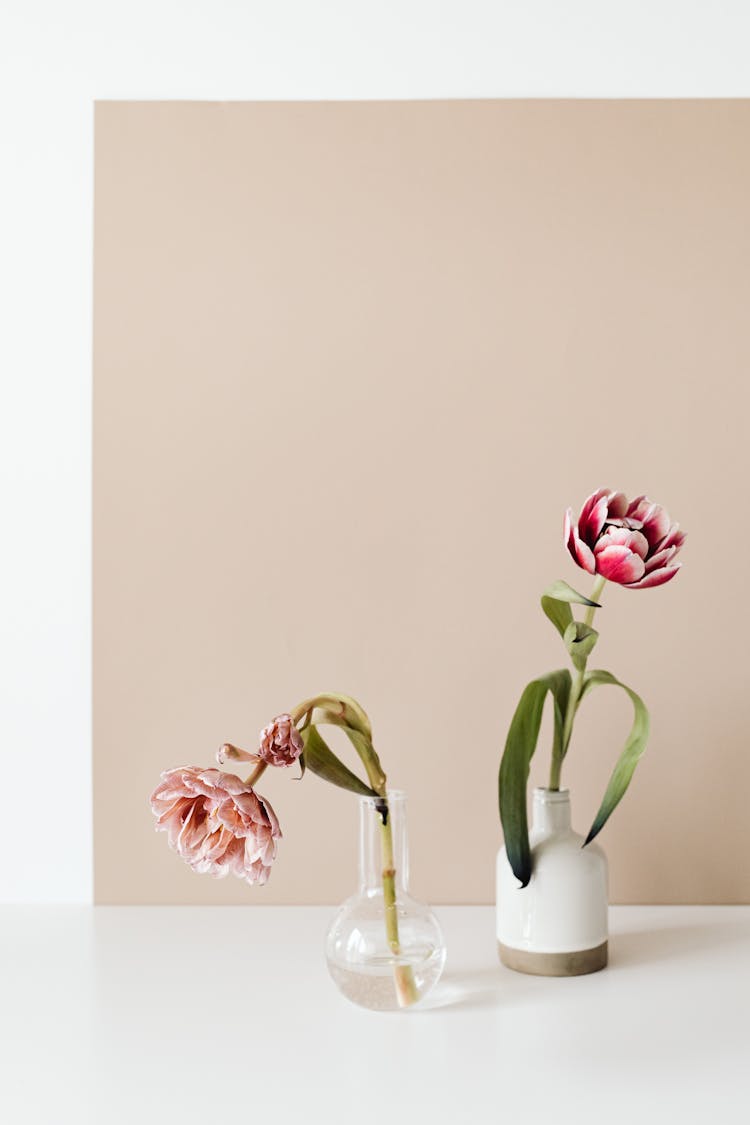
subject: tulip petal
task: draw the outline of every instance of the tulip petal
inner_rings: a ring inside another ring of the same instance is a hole
[[[583,565],[579,561],[576,549],[576,544],[577,528],[573,521],[573,513],[571,508],[568,508],[565,515],[564,530],[565,544],[574,562],[578,565]]]
[[[573,526],[573,556],[575,560],[583,569],[592,574],[596,573],[596,567],[593,552],[589,546],[583,542],[578,532],[578,528]]]
[[[608,522],[614,519],[618,519],[622,518],[626,515],[628,507],[628,502],[624,493],[618,491],[610,494],[607,499],[608,513]]]
[[[599,539],[595,548],[595,555],[611,546],[625,546],[645,560],[649,549],[648,539],[640,532],[612,526]]]
[[[677,551],[682,546],[686,537],[686,533],[679,530],[679,524],[674,523],[670,528],[664,539],[658,546],[660,551],[673,546]]]
[[[219,765],[223,765],[228,760],[251,762],[257,763],[261,760],[258,755],[244,750],[229,743],[225,743],[219,749],[216,754],[216,759]]]
[[[662,568],[651,572],[639,581],[625,584],[627,588],[634,589],[640,589],[654,587],[665,583],[671,580],[683,564],[677,563],[672,566]]]
[[[572,508],[569,507],[565,512],[564,523],[564,543],[570,550],[572,539],[572,533],[573,515]]]
[[[660,544],[667,534],[670,527],[670,520],[666,511],[657,504],[653,504],[644,519],[644,533],[647,537],[651,545],[655,547]]]
[[[276,841],[281,834],[277,818],[270,805],[235,775],[212,769],[184,767],[166,774],[150,799],[158,828],[167,832],[169,843],[195,872],[222,878],[231,873],[252,882],[265,882],[271,864],[276,855]]]
[[[626,516],[641,519],[640,511],[643,510],[643,506],[648,507],[651,503],[645,495],[640,495],[630,502],[626,514]]]
[[[666,549],[661,549],[654,555],[646,561],[646,574],[654,570],[662,568],[669,563],[676,554],[678,549],[675,547],[670,547]]]
[[[605,525],[607,517],[607,495],[604,495],[593,504],[586,512],[582,511],[578,524],[579,536],[592,548],[601,533]]]
[[[596,569],[599,574],[611,581],[621,584],[631,584],[642,578],[645,572],[645,565],[642,558],[624,545],[612,545],[597,553],[596,558]]]
[[[629,505],[627,513],[628,517],[642,521],[644,532],[652,549],[657,548],[669,531],[671,522],[665,509],[659,505],[651,502],[646,496],[640,496]]]

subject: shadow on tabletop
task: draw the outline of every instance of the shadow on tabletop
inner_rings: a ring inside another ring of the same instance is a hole
[[[740,918],[731,920],[724,918],[721,925],[706,923],[658,928],[615,934],[610,937],[609,966],[603,971],[609,975],[657,963],[682,961],[698,954],[750,944],[750,927],[747,921]],[[501,965],[499,961],[489,968],[462,971],[449,969],[420,1006],[422,1011],[451,1008],[466,1010],[502,1006],[506,1008],[514,1005],[521,996],[544,987],[544,983],[584,978],[566,978],[540,977],[516,972]],[[593,980],[601,974],[593,973],[587,979]]]
[[[750,926],[743,918],[731,919],[723,917],[720,925],[715,923],[697,923],[693,925],[672,926],[616,934],[610,939],[609,964],[612,969],[624,969],[656,962],[674,961],[702,953],[747,944],[750,939]]]

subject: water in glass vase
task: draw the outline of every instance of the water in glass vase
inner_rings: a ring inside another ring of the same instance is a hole
[[[408,1009],[425,997],[440,977],[445,963],[445,948],[439,924],[429,907],[413,898],[408,892],[408,855],[405,800],[403,793],[389,792],[387,799],[360,797],[359,889],[341,907],[330,928],[326,948],[329,971],[341,992],[354,1003],[373,1010]]]

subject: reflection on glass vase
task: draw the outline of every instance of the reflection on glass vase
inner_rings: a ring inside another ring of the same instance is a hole
[[[349,1000],[363,1007],[376,1010],[394,1010],[411,1006],[423,998],[439,979],[445,962],[445,948],[440,926],[429,907],[411,897],[408,891],[408,851],[405,796],[401,792],[389,791],[387,797],[360,797],[359,802],[359,886],[357,892],[343,904],[333,921],[327,937],[326,952],[330,974],[340,990]]]

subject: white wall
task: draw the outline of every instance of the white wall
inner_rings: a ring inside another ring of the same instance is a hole
[[[0,0],[0,469],[2,485],[0,572],[0,762],[4,784],[0,901],[86,902],[91,898],[90,606],[92,105],[94,99],[324,99],[525,96],[741,96],[750,93],[746,64],[750,18],[744,1],[645,0],[605,5],[599,0],[443,0],[128,0]]]

